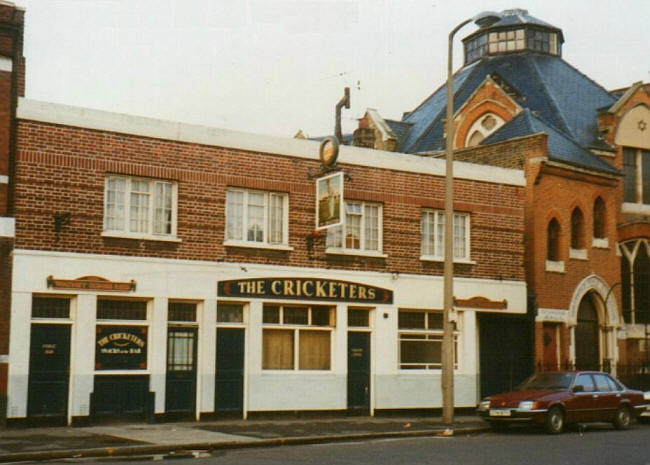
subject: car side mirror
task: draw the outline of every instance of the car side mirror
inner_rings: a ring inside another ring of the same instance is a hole
[[[576,385],[572,388],[572,392],[576,393],[579,392],[584,392],[584,386],[582,385]]]

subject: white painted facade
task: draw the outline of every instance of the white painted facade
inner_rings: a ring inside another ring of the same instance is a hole
[[[437,408],[441,407],[440,370],[400,370],[399,365],[398,310],[402,308],[438,310],[442,308],[442,277],[432,276],[263,265],[248,263],[226,263],[23,250],[14,250],[13,282],[9,363],[8,418],[24,418],[27,414],[30,326],[36,321],[31,319],[31,302],[34,295],[58,295],[71,297],[71,314],[68,320],[59,320],[53,323],[71,325],[71,366],[68,418],[89,416],[89,399],[95,374],[96,298],[105,296],[146,299],[148,303],[146,323],[148,329],[147,370],[111,371],[100,374],[145,374],[150,376],[150,390],[155,392],[155,413],[163,413],[165,409],[165,393],[167,318],[167,304],[170,299],[185,299],[197,302],[198,340],[197,416],[215,411],[215,391],[217,281],[224,280],[288,276],[346,280],[393,290],[393,305],[374,305],[370,313],[371,353],[371,379],[370,410],[413,408]],[[262,370],[262,307],[265,299],[247,299],[244,308],[245,345],[244,412],[312,410],[342,410],[347,408],[347,308],[356,304],[336,302],[336,324],[331,333],[331,369],[326,371],[280,371]],[[455,399],[457,407],[474,407],[479,396],[478,332],[476,310],[458,311],[458,367],[455,373]],[[526,287],[525,282],[456,278],[454,292],[458,299],[468,299],[479,295],[495,301],[507,300],[507,309],[494,311],[500,313],[526,313]],[[47,276],[54,276],[59,279],[75,279],[89,274],[120,282],[135,280],[138,286],[134,292],[109,292],[77,290],[54,290],[47,287]],[[311,303],[293,300],[287,303]]]

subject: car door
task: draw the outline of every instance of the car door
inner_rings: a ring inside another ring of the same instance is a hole
[[[572,423],[593,421],[594,396],[598,394],[595,391],[595,384],[590,373],[579,373],[572,387],[574,390],[576,386],[582,386],[582,390],[572,393],[565,403],[567,414],[567,422]]]
[[[597,397],[595,398],[594,413],[594,421],[613,421],[616,410],[620,399],[620,395],[613,391],[608,380],[608,376],[603,373],[594,373],[593,376],[596,386],[597,392]]]

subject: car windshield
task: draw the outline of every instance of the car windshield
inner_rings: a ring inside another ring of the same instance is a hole
[[[569,373],[539,373],[530,377],[519,386],[516,390],[561,390],[568,389],[574,376]]]

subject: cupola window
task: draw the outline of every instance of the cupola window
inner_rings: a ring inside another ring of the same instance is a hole
[[[490,53],[523,50],[525,46],[524,35],[524,29],[519,29],[515,30],[503,31],[489,33],[489,44],[488,49]]]

